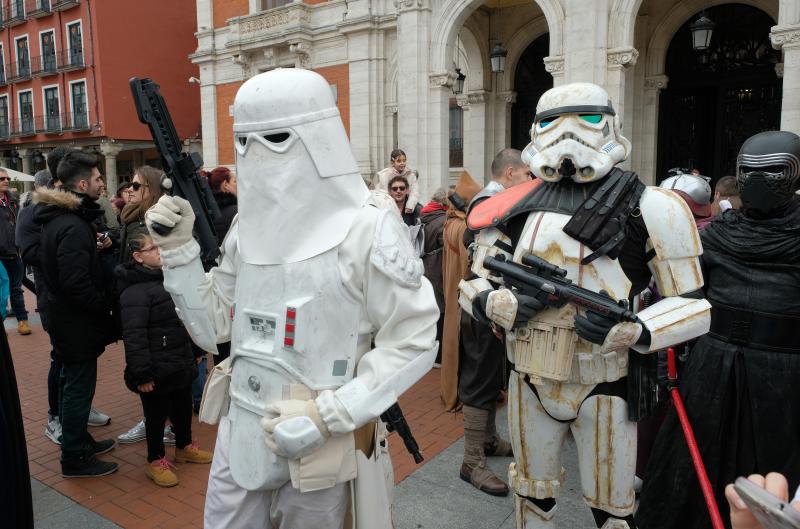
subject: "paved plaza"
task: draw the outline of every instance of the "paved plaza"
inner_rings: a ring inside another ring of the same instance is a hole
[[[5,322],[19,383],[31,471],[36,529],[177,528],[203,528],[202,514],[209,465],[179,465],[180,485],[170,489],[158,488],[144,476],[145,442],[119,446],[101,458],[119,463],[119,472],[102,478],[64,480],[60,475],[59,448],[43,435],[47,411],[46,377],[49,365],[49,342],[36,316],[31,314],[32,336],[21,336],[16,333],[16,320],[10,318]],[[397,484],[395,491],[396,529],[510,529],[514,527],[513,501],[511,497],[497,498],[479,492],[457,478],[463,446],[462,415],[445,412],[438,396],[439,371],[433,370],[402,397],[400,402],[426,460],[422,465],[415,465],[400,440],[392,434],[390,443]],[[121,343],[109,347],[99,360],[95,406],[112,417],[111,425],[90,430],[97,439],[116,437],[141,419],[140,400],[124,386],[122,376],[124,361]],[[560,505],[559,519],[562,527],[594,527],[590,513],[580,500],[574,446],[570,442],[565,451],[567,483]],[[213,449],[216,427],[194,422],[193,434],[203,448]],[[501,476],[505,476],[510,458],[494,458],[490,465]],[[501,432],[507,433],[505,413],[498,413]],[[26,306],[35,307],[34,299],[26,292]]]

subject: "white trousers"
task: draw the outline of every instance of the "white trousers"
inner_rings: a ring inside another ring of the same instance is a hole
[[[229,464],[230,436],[230,421],[225,417],[220,420],[213,461],[209,477],[204,516],[205,529],[316,529],[321,528],[342,529],[350,497],[350,483],[342,483],[328,489],[303,494],[288,482],[276,490],[249,491],[236,484],[231,474]]]

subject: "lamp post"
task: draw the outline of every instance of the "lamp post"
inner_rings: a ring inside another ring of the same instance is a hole
[[[502,45],[499,41],[492,49],[490,53],[490,59],[491,69],[492,73],[503,73],[505,66],[505,60],[507,56],[508,52]]]
[[[715,23],[704,15],[704,13],[701,13],[700,17],[689,26],[691,33],[693,50],[698,51],[705,51],[710,47],[710,43]]]

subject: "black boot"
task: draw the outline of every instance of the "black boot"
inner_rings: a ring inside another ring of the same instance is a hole
[[[79,459],[61,461],[62,471],[62,476],[66,478],[95,477],[104,476],[115,472],[118,468],[118,463],[106,462],[97,459],[93,454]]]

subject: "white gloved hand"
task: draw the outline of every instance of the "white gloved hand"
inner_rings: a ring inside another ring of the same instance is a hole
[[[194,213],[189,202],[181,197],[163,195],[156,204],[149,208],[145,215],[146,224],[155,245],[164,250],[173,250],[192,240],[192,233],[195,217]],[[163,236],[153,229],[154,222],[171,230]]]
[[[265,433],[265,443],[270,450],[277,455],[291,459],[299,459],[311,453],[321,447],[330,433],[322,418],[314,400],[286,400],[271,404],[266,407],[267,416],[261,420],[261,425]]]

